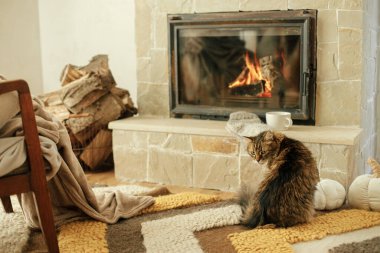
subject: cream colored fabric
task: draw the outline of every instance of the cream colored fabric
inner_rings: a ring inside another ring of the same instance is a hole
[[[365,174],[357,177],[351,184],[348,191],[348,202],[351,207],[361,209],[375,211],[380,211],[380,178],[374,178],[369,174]]]
[[[18,98],[17,93],[15,90],[14,92],[12,92],[0,94],[0,107],[1,111],[0,116],[0,128],[2,128],[2,125],[10,119],[14,117],[17,113],[19,110]]]
[[[329,179],[321,179],[319,183],[317,184],[313,202],[315,210],[333,210],[341,207],[344,202],[346,197],[346,193],[345,189],[342,184],[337,181]]]
[[[41,104],[38,100],[34,99],[33,103],[43,154],[46,161],[48,161],[50,169],[46,171],[47,173],[48,184],[53,204],[53,209],[56,225],[59,226],[69,221],[90,217],[103,222],[114,223],[120,218],[128,218],[137,214],[144,208],[154,203],[154,198],[149,196],[136,196],[126,195],[118,191],[112,192],[107,192],[95,196],[92,190],[89,186],[82,168],[72,150],[69,136],[65,128],[60,122],[44,111]],[[9,100],[9,104],[2,104],[1,115],[6,111],[2,108],[7,108],[6,117],[2,115],[0,123],[0,175],[3,175],[16,168],[21,164],[26,161],[26,155],[25,146],[22,135],[22,123],[19,114],[19,108],[13,105],[17,96]],[[35,228],[39,227],[39,223],[32,193],[27,193],[20,196],[23,212],[28,225]]]

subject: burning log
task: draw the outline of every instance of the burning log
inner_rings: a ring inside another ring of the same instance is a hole
[[[227,86],[231,89],[231,95],[247,95],[259,97],[272,97],[271,91],[272,87],[271,80],[267,78],[267,77],[263,75],[259,61],[256,57],[256,54],[253,55],[253,59],[252,61],[248,52],[246,52],[245,59],[245,64],[246,64],[244,68],[236,79]],[[268,68],[271,68],[271,64]]]
[[[265,90],[265,80],[261,80],[260,82],[256,83],[243,85],[231,87],[231,94],[234,95],[243,95],[256,96],[260,96]]]

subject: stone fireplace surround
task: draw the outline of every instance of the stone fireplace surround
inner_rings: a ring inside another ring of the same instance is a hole
[[[226,122],[218,121],[169,118],[168,56],[167,49],[167,14],[184,13],[219,12],[301,9],[318,9],[317,34],[317,73],[316,126],[294,126],[284,133],[305,143],[311,150],[317,161],[321,177],[338,180],[347,188],[355,176],[364,172],[364,168],[357,167],[360,134],[362,130],[358,127],[360,120],[360,91],[362,83],[362,24],[363,4],[361,0],[321,0],[317,1],[299,0],[270,0],[260,1],[238,0],[217,1],[187,0],[135,0],[138,91],[137,102],[139,113],[138,117],[112,122],[108,125],[113,131],[113,142],[116,177],[121,180],[134,181],[146,181],[195,187],[200,187],[236,191],[243,182],[254,182],[260,172],[259,168],[249,157],[245,151],[245,145],[239,142],[224,129]]]

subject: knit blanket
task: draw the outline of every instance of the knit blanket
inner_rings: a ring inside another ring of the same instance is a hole
[[[321,252],[325,252],[342,243],[364,241],[380,234],[380,213],[353,209],[329,212],[319,215],[310,223],[288,228],[274,228],[269,226],[252,229],[248,229],[238,223],[241,213],[240,207],[231,200],[224,200],[217,196],[190,192],[183,192],[155,197],[155,204],[140,211],[137,216],[127,219],[120,220],[115,224],[108,224],[93,220],[77,221],[66,224],[61,227],[58,234],[59,245],[61,252],[315,252],[316,247]],[[37,251],[44,247],[40,233],[32,232],[29,240],[24,249],[27,252]]]

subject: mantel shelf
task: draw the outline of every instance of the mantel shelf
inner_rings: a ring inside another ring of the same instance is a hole
[[[115,130],[124,130],[137,131],[154,132],[171,133],[208,136],[233,136],[225,129],[226,121],[203,120],[193,119],[161,118],[139,117],[133,117],[114,121],[109,123],[109,128]],[[299,140],[306,143],[318,143],[344,145],[354,145],[359,139],[361,128],[355,127],[329,126],[312,126],[294,125],[286,131],[281,131],[289,137]]]

